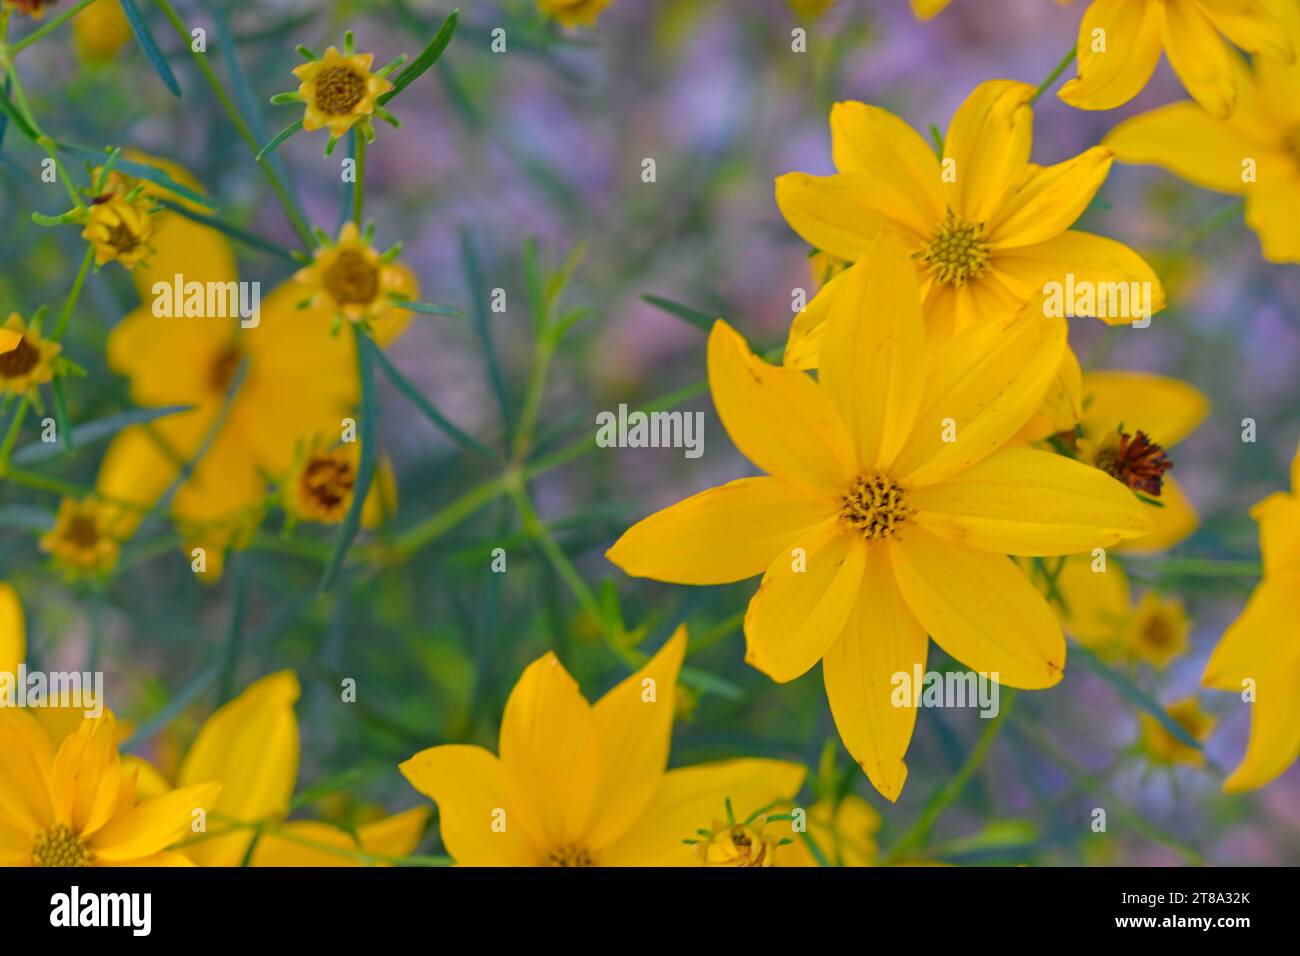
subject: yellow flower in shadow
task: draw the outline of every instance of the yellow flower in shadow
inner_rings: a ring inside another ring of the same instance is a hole
[[[393,260],[392,254],[380,254],[361,233],[355,223],[349,222],[343,227],[336,242],[315,250],[312,264],[296,273],[295,280],[309,291],[305,303],[330,310],[351,322],[368,325],[392,309],[394,299],[411,299],[415,293],[414,279],[409,270]]]
[[[552,18],[565,27],[594,26],[601,13],[613,0],[538,0],[538,10],[544,15]]]
[[[414,788],[438,803],[443,845],[460,866],[699,866],[702,862],[690,840],[730,802],[738,819],[791,797],[801,786],[805,771],[799,765],[768,759],[740,759],[667,770],[674,710],[675,686],[686,648],[686,631],[681,627],[651,660],[592,705],[552,653],[529,664],[510,694],[501,723],[498,755],[478,746],[446,744],[421,751],[399,766]]]
[[[111,60],[132,37],[132,32],[119,0],[96,0],[92,4],[76,16],[72,22],[72,27],[76,49],[83,60],[94,64]]]
[[[54,374],[54,359],[61,353],[62,345],[42,338],[37,323],[26,324],[17,313],[11,313],[0,331],[0,394],[23,396],[37,386],[52,381]]]
[[[1160,671],[1165,669],[1170,662],[1187,652],[1190,627],[1188,617],[1181,601],[1175,598],[1162,599],[1153,592],[1148,592],[1143,595],[1134,612],[1128,635],[1128,645],[1132,654],[1144,660]]]
[[[283,490],[283,505],[285,512],[297,520],[334,524],[343,520],[352,504],[353,490],[360,466],[360,445],[356,442],[344,442],[328,448],[322,439],[309,444],[296,462]],[[391,463],[382,455],[377,463],[375,477],[362,509],[362,527],[374,527],[395,513],[397,490]]]
[[[1139,715],[1139,734],[1137,748],[1152,763],[1169,766],[1180,764],[1199,768],[1205,766],[1205,755],[1202,750],[1190,746],[1177,739],[1151,714],[1144,712]],[[1217,725],[1217,719],[1203,711],[1196,697],[1190,697],[1169,705],[1166,710],[1169,716],[1194,739],[1201,743],[1207,739]]]
[[[86,224],[81,235],[94,247],[97,268],[111,261],[116,261],[126,268],[131,270],[154,253],[153,240],[154,234],[152,218],[153,210],[150,200],[141,195],[134,198],[110,192],[94,200],[89,208]]]
[[[119,509],[91,497],[81,501],[65,497],[61,502],[54,527],[41,537],[38,545],[42,551],[51,555],[55,564],[71,578],[103,576],[112,570],[116,564],[120,550]]]

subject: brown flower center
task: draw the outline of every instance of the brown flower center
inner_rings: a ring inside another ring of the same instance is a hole
[[[90,867],[94,858],[68,826],[64,824],[58,824],[52,828],[37,835],[32,846],[32,864],[37,867]]]
[[[843,496],[840,517],[845,524],[862,534],[870,542],[875,542],[894,535],[910,514],[903,488],[885,474],[876,473],[855,478],[848,493]]]
[[[1161,446],[1152,442],[1146,434],[1139,430],[1132,437],[1127,433],[1119,432],[1118,441],[1107,445],[1097,454],[1096,466],[1134,490],[1144,492],[1157,498],[1162,492],[1163,475],[1173,467],[1173,462]]]
[[[99,543],[100,534],[97,522],[92,515],[84,513],[77,513],[69,519],[63,533],[64,539],[79,548],[88,550],[93,548]]]
[[[107,243],[120,254],[127,254],[138,248],[141,243],[141,237],[135,234],[124,222],[120,221],[111,227]]]
[[[570,845],[553,849],[548,857],[548,864],[553,867],[592,867],[596,865],[592,857],[584,847]]]
[[[323,277],[324,288],[339,305],[358,304],[368,304],[376,298],[380,283],[379,270],[361,253],[351,249],[340,251],[335,260],[326,270]]]
[[[1172,624],[1165,615],[1155,614],[1148,619],[1143,629],[1143,640],[1148,646],[1159,649],[1167,648],[1174,643],[1175,636]]]
[[[927,264],[934,281],[941,283],[950,283],[960,286],[972,279],[978,278],[989,270],[991,261],[982,223],[969,224],[957,218],[949,209],[944,219],[934,231],[930,244],[915,256]]]
[[[327,512],[335,511],[348,501],[354,489],[356,478],[351,462],[341,458],[327,457],[311,459],[301,474],[300,483],[303,495]]]
[[[19,342],[15,348],[0,355],[0,377],[11,379],[24,375],[37,365],[40,359],[40,351],[28,342],[24,336]]]
[[[317,107],[323,111],[332,115],[348,114],[363,98],[366,88],[366,80],[346,66],[332,66],[322,70],[317,77],[315,102]]]

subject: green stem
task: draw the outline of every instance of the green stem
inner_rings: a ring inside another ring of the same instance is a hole
[[[1028,102],[1032,105],[1053,85],[1076,58],[1077,46],[1071,49],[1041,84],[1037,87],[1035,92]]]
[[[95,257],[94,248],[88,246],[84,254],[80,268],[69,293],[65,300],[57,321],[56,327],[51,338],[55,341],[60,341],[69,323],[72,314],[77,304],[91,266]]]
[[[534,357],[533,366],[523,404],[512,450],[512,461],[517,464],[522,463],[530,448],[540,411],[541,402],[554,352],[554,344],[548,335],[539,341]]]
[[[28,395],[24,395],[11,420],[0,449],[0,475],[10,476],[9,463],[13,448],[30,404],[30,399]]]
[[[24,37],[9,48],[10,56],[15,56],[26,47],[38,41],[78,14],[97,0],[81,0],[81,2],[56,16],[31,33]]]
[[[1156,570],[1159,576],[1218,577],[1231,577],[1260,578],[1264,574],[1261,562],[1248,561],[1183,558],[1173,558],[1159,562]],[[1133,566],[1135,570],[1141,569],[1141,565],[1135,561]]]
[[[366,138],[358,132],[354,131],[355,177],[353,192],[353,220],[359,230],[362,226],[362,218],[364,199],[366,148]]]

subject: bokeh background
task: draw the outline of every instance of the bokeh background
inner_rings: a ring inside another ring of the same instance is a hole
[[[998,76],[1039,83],[1073,45],[1083,5],[1039,0],[957,0],[932,23],[917,22],[905,0],[841,0],[816,21],[799,20],[781,0],[616,0],[594,30],[561,31],[541,20],[532,4],[462,0],[461,27],[440,64],[394,103],[403,128],[382,127],[368,157],[367,208],[382,246],[401,240],[427,300],[460,306],[463,317],[418,316],[391,358],[462,429],[499,448],[516,421],[536,352],[521,261],[528,238],[554,261],[586,242],[565,303],[592,308],[555,356],[543,398],[535,461],[592,438],[597,411],[650,401],[704,380],[704,333],[641,299],[653,293],[726,318],[760,346],[784,342],[793,288],[810,286],[806,250],[778,215],[771,183],[783,171],[831,172],[827,111],[836,99],[860,99],[889,108],[919,129],[942,127],[975,84]],[[433,743],[476,742],[493,748],[504,699],[526,663],[554,649],[593,699],[627,671],[527,535],[507,499],[497,497],[395,566],[352,565],[334,591],[317,590],[332,531],[301,529],[291,545],[270,539],[236,557],[216,585],[198,582],[163,523],[145,525],[106,585],[64,583],[35,546],[59,500],[0,481],[0,576],[16,585],[25,605],[33,665],[104,669],[112,708],[141,727],[139,753],[173,767],[201,720],[225,697],[267,672],[292,667],[303,681],[301,789],[351,770],[350,786],[323,797],[309,814],[341,820],[420,804],[395,764]],[[1224,796],[1219,785],[1243,752],[1249,712],[1233,696],[1198,690],[1204,659],[1255,583],[1249,575],[1189,576],[1157,558],[1130,565],[1133,581],[1180,596],[1194,620],[1190,652],[1162,673],[1137,667],[1123,676],[1164,703],[1195,693],[1220,720],[1205,768],[1155,766],[1135,748],[1139,717],[1133,702],[1088,668],[1072,667],[1054,690],[1022,694],[986,760],[938,825],[925,856],[951,862],[1062,864],[1300,863],[1300,769],[1247,796]],[[1229,198],[1201,191],[1155,169],[1117,166],[1081,227],[1126,241],[1154,262],[1171,304],[1145,331],[1075,319],[1070,338],[1086,367],[1147,369],[1189,380],[1212,399],[1211,416],[1178,453],[1176,472],[1203,518],[1199,530],[1170,556],[1251,563],[1259,553],[1247,507],[1284,484],[1300,430],[1300,268],[1267,264]],[[629,580],[601,556],[616,534],[650,511],[746,472],[702,391],[682,407],[707,413],[704,457],[690,461],[675,449],[582,449],[534,480],[539,512],[598,597],[654,650],[681,620],[691,628],[690,664],[709,679],[688,687],[671,763],[766,754],[805,762],[814,776],[828,752],[851,764],[837,741],[818,671],[780,687],[744,664],[740,619],[754,584],[688,589]],[[170,97],[133,43],[106,57],[90,57],[65,27],[20,64],[34,111],[56,139],[91,147],[120,144],[183,163],[206,185],[226,218],[269,240],[292,245],[294,234],[186,53],[161,26],[157,33],[185,92]],[[452,5],[418,0],[221,2],[236,48],[215,44],[211,5],[178,3],[188,23],[208,28],[212,61],[237,54],[270,134],[298,115],[265,100],[293,86],[294,43],[322,50],[350,27],[379,64],[423,46]],[[11,133],[0,154],[0,312],[61,303],[84,249],[74,230],[35,227],[30,213],[63,211],[62,187],[39,182],[39,152]],[[497,476],[495,465],[460,451],[382,381],[380,435],[396,469],[400,504],[392,525],[371,536],[399,535]],[[880,811],[882,847],[906,833],[931,797],[960,769],[986,727],[974,711],[924,710],[909,755],[910,776],[899,803],[887,805],[858,774],[852,786]],[[125,272],[113,265],[90,278],[64,347],[90,374],[69,387],[72,420],[91,421],[130,407],[125,381],[104,367],[105,335],[137,302]],[[1184,96],[1165,63],[1137,101],[1108,114],[1072,110],[1049,93],[1036,106],[1034,161],[1051,164],[1095,144],[1122,118]],[[300,135],[278,153],[314,224],[335,231],[346,197],[318,136]],[[270,289],[291,271],[283,259],[238,246],[240,274]],[[82,446],[45,470],[90,488],[104,445]],[[506,290],[505,313],[475,311],[491,288]],[[340,678],[356,678],[358,702],[339,704]],[[508,573],[488,572],[494,547],[508,550]],[[490,52],[492,28],[507,28],[507,53]],[[1092,808],[1108,809],[1108,832],[1090,831]],[[808,52],[791,52],[793,27],[808,29]],[[1239,440],[1245,417],[1259,423],[1256,444]],[[656,183],[641,181],[644,158],[656,160]],[[39,439],[30,420],[19,446]],[[422,848],[439,852],[435,825]]]

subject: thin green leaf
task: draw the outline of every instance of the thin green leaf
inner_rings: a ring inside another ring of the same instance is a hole
[[[153,67],[173,95],[179,98],[182,94],[177,80],[146,23],[134,0],[120,0],[120,4],[138,43]]]
[[[455,9],[444,21],[432,40],[410,64],[398,74],[393,83],[393,89],[379,97],[378,104],[382,106],[389,102],[416,79],[434,65],[450,42],[458,24],[459,10]]]
[[[164,170],[151,164],[124,159],[119,156],[113,164],[114,168],[134,178],[147,180],[190,201],[209,209],[215,208],[208,197],[176,181]],[[58,143],[58,149],[63,152],[99,163],[106,163],[113,151],[98,150],[67,143]]]
[[[123,752],[132,752],[147,742],[167,726],[195,700],[201,695],[216,678],[216,669],[212,666],[206,666],[159,712],[139,726],[136,730],[119,749]]]
[[[640,297],[645,302],[680,319],[690,325],[708,334],[718,318],[705,312],[660,296],[652,294],[644,294]]]
[[[272,153],[284,142],[303,129],[304,121],[300,118],[285,128],[269,142],[261,148],[256,157],[259,162],[265,159]]]
[[[89,444],[113,436],[128,426],[150,422],[166,416],[189,410],[189,406],[170,406],[161,408],[137,408],[76,426],[67,433],[61,429],[60,433],[68,436],[68,446]],[[24,465],[36,463],[54,458],[65,450],[60,443],[34,442],[23,447],[14,454],[12,460],[15,464]]]
[[[472,238],[467,230],[462,229],[460,233],[460,252],[463,269],[471,295],[474,329],[484,355],[490,384],[507,434],[511,428],[512,414],[505,387],[504,378],[491,337],[489,326],[489,305],[486,292],[486,280]]]
[[[394,299],[393,304],[398,307],[422,314],[445,316],[459,316],[463,314],[461,310],[456,307],[410,300]]]
[[[495,461],[500,459],[495,453],[456,426],[440,412],[432,402],[426,397],[392,365],[380,349],[376,348],[374,352],[375,362],[397,389],[428,418],[430,422],[442,431],[453,441],[464,450],[484,456]]]
[[[326,591],[333,587],[351,544],[359,530],[364,503],[374,476],[377,457],[377,406],[375,394],[374,367],[379,350],[369,335],[359,328],[354,328],[355,344],[360,375],[361,401],[359,426],[361,447],[361,455],[357,479],[353,489],[353,499],[339,530],[334,549],[321,581],[319,590]]]
[[[160,205],[196,222],[217,230],[245,245],[273,254],[290,261],[297,262],[298,258],[289,250],[271,241],[258,236],[223,220],[198,213],[183,205],[165,200],[161,200]]]
[[[8,93],[8,83],[6,89],[0,93],[0,113],[13,122],[17,129],[25,136],[33,141],[37,141],[39,136],[10,100]],[[1,134],[4,128],[0,128]]]
[[[1174,737],[1180,742],[1199,751],[1203,749],[1201,743],[1176,721],[1168,713],[1160,703],[1130,680],[1126,675],[1100,661],[1092,652],[1076,644],[1070,651],[1071,658],[1106,681],[1125,699],[1143,709],[1153,717]]]

